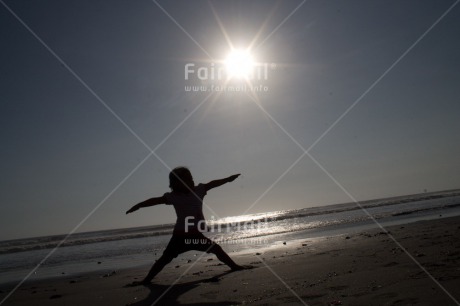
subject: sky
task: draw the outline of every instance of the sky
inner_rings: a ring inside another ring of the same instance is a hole
[[[460,6],[454,1],[303,1],[81,1],[45,1],[1,0],[0,5],[0,65],[1,119],[0,240],[37,236],[168,223],[176,221],[172,206],[160,205],[125,216],[125,211],[137,202],[169,192],[168,172],[172,167],[189,166],[197,184],[241,173],[237,180],[209,192],[205,199],[205,217],[212,218],[325,205],[360,200],[459,188],[460,184],[460,85]],[[266,77],[249,79],[199,79],[196,70],[220,66],[232,48],[249,50],[254,61],[266,68]],[[195,73],[185,80],[185,65],[194,64]],[[208,86],[206,92],[185,90],[190,85]],[[223,92],[215,88],[241,88],[246,84],[246,90]],[[248,83],[264,89],[257,92],[247,90]]]

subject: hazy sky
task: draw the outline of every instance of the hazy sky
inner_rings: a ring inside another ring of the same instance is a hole
[[[187,165],[198,183],[238,173],[244,174],[237,181],[210,192],[205,200],[212,211],[205,209],[205,215],[220,217],[251,213],[324,205],[351,201],[344,191],[307,155],[286,172],[304,152],[291,138],[306,149],[315,144],[309,153],[354,197],[360,200],[460,187],[460,5],[454,7],[404,56],[406,52],[456,1],[305,1],[170,1],[7,1],[0,3],[1,176],[0,187],[0,239],[68,233],[98,207],[79,227],[80,231],[169,223],[175,221],[174,208],[164,205],[125,215],[130,206],[149,197],[159,196],[168,191],[168,167]],[[253,60],[268,64],[268,79],[252,80],[269,90],[257,93],[260,109],[248,93],[187,92],[184,86],[199,83],[197,79],[185,80],[184,67],[188,62],[205,68],[225,58],[230,49],[222,28],[235,47],[246,48],[252,43]],[[7,8],[5,4],[39,37],[34,36]],[[148,146],[157,151],[142,163],[150,151],[129,129]],[[340,117],[358,99],[358,103],[345,116]],[[339,122],[324,134],[339,117]]]

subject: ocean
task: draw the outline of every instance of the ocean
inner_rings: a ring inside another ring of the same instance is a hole
[[[206,236],[221,244],[230,255],[237,252],[253,252],[257,249],[299,239],[313,239],[327,236],[347,234],[367,229],[379,228],[374,219],[383,227],[412,222],[460,215],[460,190],[443,191],[360,202],[361,208],[356,203],[349,203],[307,208],[237,216],[208,221],[209,231]],[[152,264],[162,253],[169,240],[174,224],[79,233],[71,235],[59,248],[55,248],[67,235],[59,235],[4,241],[0,241],[0,284],[19,282],[27,276],[29,280],[45,278],[66,276],[99,271],[102,275],[111,273],[120,269]],[[180,263],[201,255],[197,252],[191,251],[178,257],[175,262]]]

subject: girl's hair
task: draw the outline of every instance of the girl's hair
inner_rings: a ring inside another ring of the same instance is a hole
[[[169,186],[173,192],[188,193],[190,193],[194,186],[194,183],[192,175],[189,169],[185,167],[176,167],[170,172],[169,177]]]

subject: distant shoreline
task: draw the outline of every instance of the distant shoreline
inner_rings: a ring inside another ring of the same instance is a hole
[[[449,197],[460,196],[460,189],[447,189],[449,190],[436,191],[398,196],[359,201],[362,206],[366,209],[368,204],[383,201],[386,203],[382,205],[395,205],[403,202],[406,203],[428,199],[432,199]],[[159,234],[147,234],[144,236],[152,236],[160,234],[163,232],[166,234],[171,234],[175,223],[166,223],[164,224],[159,224],[135,227],[109,229],[105,229],[93,231],[77,232],[72,236],[80,235],[95,234],[93,233],[103,234],[105,233],[109,235],[115,232],[121,231],[138,233],[143,231],[155,232]],[[311,215],[320,214],[324,213],[326,207],[338,207],[357,204],[353,202],[343,202],[345,203],[332,204],[295,209],[288,209],[293,212],[297,211],[310,210],[314,211],[318,209],[323,210],[316,213],[312,212]],[[58,241],[63,239],[68,234],[53,234],[55,235],[37,236],[7,240],[0,240],[0,249],[2,244],[10,242],[44,238],[52,238]],[[269,215],[279,211],[270,211],[272,212],[257,213],[248,215],[248,216],[255,215]],[[223,217],[222,219],[232,218],[240,216]],[[126,240],[130,238],[122,238]],[[358,206],[356,209],[360,209]]]

